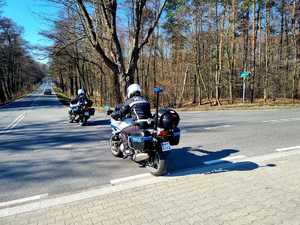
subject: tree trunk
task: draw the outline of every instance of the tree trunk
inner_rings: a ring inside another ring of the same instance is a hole
[[[186,86],[186,83],[189,70],[189,66],[187,64],[186,70],[184,76],[183,84],[181,93],[178,103],[179,108],[182,104],[183,99]]]
[[[265,73],[264,90],[264,101],[266,102],[269,96],[268,97],[269,93],[269,73],[269,42],[270,24],[270,16],[271,4],[270,0],[268,0],[266,3],[266,24],[265,41]]]
[[[250,87],[251,91],[251,103],[255,102],[254,101],[254,90],[255,84],[256,66],[256,40],[257,36],[256,29],[257,26],[256,21],[256,0],[253,0],[252,5],[253,22],[252,27],[253,27],[252,46],[252,70],[251,83]]]
[[[297,46],[298,48],[297,44],[296,27],[296,0],[293,1],[292,18],[292,25],[293,43],[294,52],[293,63],[294,63],[293,68],[293,74],[292,91],[292,99],[294,103],[295,99],[296,98],[297,98],[298,87],[297,76],[297,53],[298,55]]]
[[[236,0],[232,0],[232,9],[231,20],[232,26],[231,43],[231,55],[232,53],[231,60],[231,71],[229,77],[229,93],[230,103],[233,104],[233,78],[235,75],[235,44],[236,40],[235,36],[236,28]]]

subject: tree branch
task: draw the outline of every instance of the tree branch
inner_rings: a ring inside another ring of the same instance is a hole
[[[146,37],[142,43],[141,44],[139,48],[143,48],[144,45],[148,43],[150,37],[154,30],[157,25],[162,13],[167,1],[168,0],[165,0],[161,8],[157,17],[152,25],[149,29],[147,33]]]
[[[93,46],[103,59],[105,64],[111,69],[116,72],[119,70],[119,69],[116,63],[115,63],[106,55],[104,50],[101,46],[97,39],[97,36],[94,29],[93,23],[88,12],[87,11],[86,7],[84,5],[82,0],[76,0],[77,2],[84,19],[85,23],[85,27],[86,31],[90,37],[91,38],[91,42]]]

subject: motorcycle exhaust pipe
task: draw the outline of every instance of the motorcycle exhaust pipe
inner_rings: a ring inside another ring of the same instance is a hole
[[[133,160],[136,162],[139,162],[149,159],[149,154],[147,153],[138,153],[133,156]]]

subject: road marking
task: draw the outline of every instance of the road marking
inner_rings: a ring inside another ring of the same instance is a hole
[[[12,129],[18,125],[25,117],[25,112],[24,115],[23,115],[9,128]]]
[[[10,129],[10,127],[12,127],[20,118],[24,117],[25,113],[24,111],[23,113],[19,115],[16,119],[9,124],[5,129]]]
[[[219,159],[206,161],[204,163],[205,165],[209,165],[213,164],[222,163],[225,161],[235,162],[235,160],[244,158],[247,156],[243,155],[236,155],[238,156],[227,157]]]
[[[210,127],[206,127],[203,129],[208,130],[209,130],[221,128],[225,128],[232,127],[232,125],[226,124],[228,125],[223,125]]]
[[[154,177],[151,179],[142,179],[137,182],[133,182],[127,183],[123,185],[107,186],[103,186],[98,188],[87,190],[81,192],[75,193],[69,193],[64,195],[51,198],[42,199],[38,201],[31,202],[20,205],[9,207],[4,208],[0,209],[0,220],[4,217],[25,213],[48,208],[74,202],[99,196],[101,196],[125,190],[129,190],[133,188],[147,185],[160,182],[166,180],[161,177]]]
[[[294,147],[280,148],[276,149],[277,152],[287,151],[300,149],[300,146],[292,146]]]
[[[45,194],[37,195],[29,197],[18,199],[10,201],[4,202],[0,202],[0,208],[3,207],[5,207],[18,204],[24,203],[32,201],[39,200],[48,196],[48,193]]]
[[[66,144],[58,146],[55,148],[72,148],[73,145],[71,144]]]
[[[286,118],[274,120],[266,120],[262,122],[264,123],[272,123],[287,122],[296,121],[300,121],[300,118],[298,117],[294,118]]]
[[[24,112],[21,114],[7,126],[4,130],[0,131],[0,134],[3,134],[8,132],[19,124],[25,117],[26,112]]]
[[[143,178],[152,177],[154,177],[149,173],[143,173],[145,174],[141,174],[127,177],[116,179],[111,180],[110,183],[112,185],[116,185],[121,183],[125,183],[131,181]]]
[[[182,129],[180,130],[181,134],[184,134],[188,132],[187,129]]]

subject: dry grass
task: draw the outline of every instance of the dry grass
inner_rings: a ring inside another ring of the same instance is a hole
[[[202,105],[190,103],[186,103],[181,107],[176,109],[179,111],[198,111],[219,110],[227,110],[232,109],[241,110],[262,109],[283,108],[291,108],[300,107],[300,100],[295,100],[294,102],[290,99],[285,99],[281,98],[281,99],[272,100],[268,100],[266,103],[263,99],[256,99],[254,103],[247,102],[243,103],[242,102],[241,100],[235,100],[233,104],[230,104],[229,100],[225,99],[221,100],[221,105],[219,106],[213,103],[211,106],[209,102],[204,102]]]
[[[57,87],[52,88],[54,89],[55,93],[59,100],[63,105],[69,105],[70,103],[70,98],[61,91],[61,90]]]

